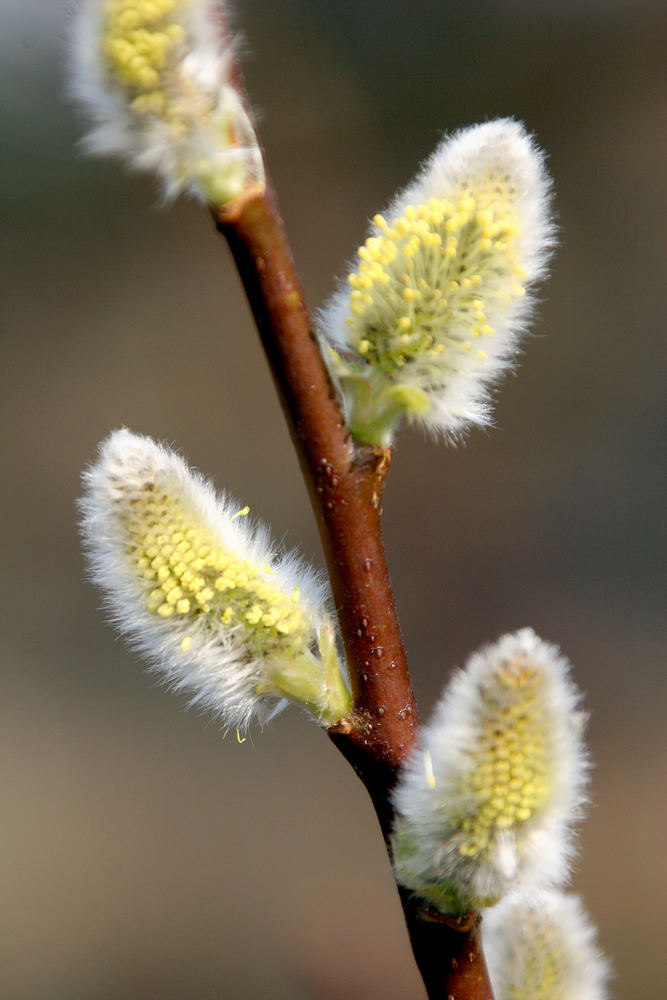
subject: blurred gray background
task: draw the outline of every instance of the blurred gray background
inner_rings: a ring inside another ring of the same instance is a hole
[[[316,563],[323,561],[307,498],[243,295],[224,244],[199,206],[184,201],[159,212],[154,182],[77,153],[82,122],[63,96],[67,3],[1,0],[2,285],[0,384],[2,468],[2,767],[0,994],[10,1000],[235,1000],[397,1000],[423,997],[371,806],[350,769],[317,728],[293,710],[241,745],[158,688],[103,622],[97,593],[85,582],[75,523],[80,471],[109,430],[122,425],[169,441]],[[590,712],[594,805],[583,828],[575,879],[617,970],[613,993],[618,1000],[658,1000],[666,969],[664,939],[665,749],[659,498],[662,344],[663,158],[661,118],[664,102],[659,3],[579,0],[457,2],[345,0],[240,0],[236,17],[247,43],[246,73],[308,300],[317,306],[365,233],[366,220],[410,175],[444,130],[498,115],[520,116],[551,155],[562,242],[518,376],[507,378],[498,397],[496,431],[473,434],[464,448],[446,449],[405,430],[400,436],[386,493],[384,523],[395,588],[419,701],[426,716],[451,668],[500,632],[529,624],[571,657]]]

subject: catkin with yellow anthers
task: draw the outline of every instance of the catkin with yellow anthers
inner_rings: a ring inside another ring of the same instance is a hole
[[[495,834],[502,829],[509,829],[526,822],[547,801],[550,790],[550,759],[552,754],[548,708],[540,700],[541,676],[530,661],[520,659],[506,664],[498,671],[495,688],[488,691],[485,701],[485,716],[480,721],[479,744],[471,753],[469,784],[474,806],[462,823],[458,850],[461,855],[472,857],[487,849]]]
[[[500,279],[506,282],[508,299],[523,295],[525,273],[512,249],[517,230],[516,215],[507,198],[482,189],[475,194],[463,194],[456,205],[445,199],[430,199],[426,205],[408,205],[401,216],[390,225],[380,214],[373,219],[381,235],[369,238],[358,253],[359,267],[347,278],[351,288],[348,343],[362,354],[368,364],[382,367],[387,377],[400,376],[400,369],[410,362],[425,363],[432,358],[441,368],[449,358],[456,368],[457,351],[470,345],[470,339],[493,335],[494,329],[486,321],[486,283],[492,284],[491,293]]]
[[[296,587],[290,592],[283,592],[274,585],[267,570],[221,547],[208,531],[193,523],[193,519],[178,501],[148,483],[144,495],[135,496],[124,522],[129,563],[134,566],[138,576],[153,587],[147,594],[147,609],[160,617],[188,616],[194,625],[206,622],[213,629],[220,620],[248,631],[248,641],[264,653],[269,649],[279,649],[286,655],[308,643],[307,620],[292,598],[299,593]]]
[[[353,436],[362,443],[388,445],[403,417],[454,438],[473,424],[489,423],[488,387],[512,359],[530,314],[530,292],[537,279],[543,275],[553,242],[553,229],[549,215],[549,183],[543,156],[519,123],[505,119],[466,129],[443,141],[416,180],[400,193],[386,211],[373,217],[370,236],[359,250],[354,268],[320,315],[321,331],[331,344],[331,368],[342,392],[346,415]]]
[[[85,475],[83,531],[95,580],[102,587],[121,629],[141,648],[170,685],[190,691],[193,702],[212,708],[229,728],[243,728],[253,716],[263,717],[265,698],[287,698],[299,703],[327,726],[344,716],[351,706],[349,693],[337,658],[332,626],[323,605],[323,596],[311,573],[293,556],[276,557],[263,531],[246,524],[247,507],[242,509],[215,495],[211,487],[190,471],[180,458],[149,439],[119,430],[103,444],[98,462]]]
[[[609,965],[598,950],[595,930],[577,897],[554,891],[536,893],[513,893],[485,915],[482,932],[485,955],[497,1000],[606,1000]]]
[[[188,6],[188,0],[107,0],[105,11],[103,50],[109,73],[115,77],[122,86],[128,89],[133,109],[138,113],[147,112],[169,117],[173,115],[172,100],[165,74],[174,49],[185,40],[186,34],[183,25],[170,19],[174,12]]]
[[[502,639],[471,658],[464,671],[458,672],[436,710],[434,720],[421,731],[419,747],[410,757],[395,789],[396,822],[393,836],[395,869],[398,880],[447,913],[458,913],[494,903],[518,883],[539,887],[558,883],[565,877],[571,849],[571,830],[585,799],[586,758],[581,739],[582,717],[578,707],[579,695],[569,679],[567,662],[528,628]]]
[[[183,0],[107,0],[104,25],[103,48],[110,72],[125,86],[138,93],[158,91],[162,82],[161,77],[169,57],[170,50],[184,40],[185,32],[182,25],[167,20],[176,8],[185,6]]]
[[[221,22],[221,0],[83,0],[74,22],[71,68],[71,90],[88,112],[93,126],[84,144],[91,153],[120,155],[137,169],[155,171],[163,183],[168,198],[184,190],[214,205],[222,205],[250,189],[261,188],[264,182],[263,163],[256,134],[233,80],[234,56]]]

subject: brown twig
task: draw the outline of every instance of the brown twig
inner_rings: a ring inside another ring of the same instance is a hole
[[[398,624],[380,532],[380,502],[391,455],[388,449],[356,446],[351,440],[313,332],[274,197],[257,193],[215,220],[228,240],[254,314],[309,489],[325,549],[348,661],[354,700],[354,714],[337,728],[340,735],[362,747],[373,745],[372,757],[394,769],[415,740],[416,712],[403,644]]]
[[[349,669],[354,705],[352,713],[329,731],[332,740],[352,765],[370,793],[388,848],[392,819],[390,795],[399,766],[415,742],[418,718],[383,548],[380,523],[381,496],[391,457],[389,449],[358,446],[351,440],[312,328],[273,191],[268,184],[266,191],[255,190],[215,214],[216,225],[228,241],[256,321],[308,487],[324,547]],[[414,953],[431,1000],[491,1000],[492,996],[479,939],[479,919],[474,913],[466,922],[447,921],[403,890],[399,890]]]

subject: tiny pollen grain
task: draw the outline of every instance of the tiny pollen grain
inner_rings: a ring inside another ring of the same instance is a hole
[[[423,753],[425,775],[427,787],[432,789],[436,787],[436,781],[433,769],[432,757],[430,752],[427,748]]]

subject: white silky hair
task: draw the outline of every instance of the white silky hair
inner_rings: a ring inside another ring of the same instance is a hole
[[[555,890],[546,890],[529,893],[513,892],[498,904],[485,912],[482,924],[482,937],[485,956],[496,1000],[607,1000],[610,966],[597,945],[597,932],[578,897]],[[535,980],[545,966],[550,966],[555,975],[553,987],[546,993]]]
[[[251,166],[258,180],[263,180],[263,164],[252,125],[238,93],[231,83],[231,73],[234,60],[234,40],[220,30],[226,10],[222,0],[188,0],[172,13],[174,21],[182,24],[187,33],[187,45],[179,67],[179,74],[197,86],[210,110],[198,123],[196,114],[191,117],[188,137],[176,142],[170,125],[155,114],[138,114],[131,109],[126,91],[109,73],[101,52],[105,13],[103,0],[80,0],[71,21],[68,68],[68,92],[84,111],[89,126],[81,144],[85,152],[97,156],[120,157],[130,169],[157,174],[161,182],[164,202],[170,202],[184,190],[200,200],[207,200],[202,189],[183,167],[185,161],[193,163],[206,159],[221,168],[239,163]],[[233,147],[216,139],[216,130],[208,127],[211,115],[233,119],[236,133],[243,141]]]
[[[190,704],[211,711],[225,728],[245,729],[251,720],[262,722],[275,713],[276,692],[258,697],[257,686],[266,682],[267,665],[261,656],[249,657],[243,628],[219,622],[215,628],[204,616],[197,620],[176,616],[161,619],[147,608],[146,587],[126,555],[127,544],[118,517],[131,508],[132,498],[142,495],[147,483],[157,483],[185,510],[196,528],[206,533],[226,552],[259,567],[271,567],[270,585],[289,594],[299,587],[299,607],[308,621],[314,645],[325,622],[327,591],[322,577],[311,570],[296,553],[278,551],[264,526],[234,515],[242,508],[227,495],[216,493],[212,485],[171,450],[147,437],[122,429],[111,434],[100,446],[98,460],[83,473],[84,494],[80,502],[81,528],[92,579],[102,590],[106,607],[116,627],[148,661],[151,668],[170,689],[187,692]],[[191,641],[186,651],[180,647],[185,635]]]
[[[408,831],[412,849],[404,858],[398,852],[395,863],[398,880],[418,893],[434,885],[451,886],[453,896],[473,910],[486,901],[499,899],[513,887],[549,887],[566,881],[574,849],[572,827],[581,817],[586,798],[588,760],[582,737],[585,717],[580,708],[581,695],[570,678],[570,665],[557,648],[540,640],[530,628],[504,636],[471,657],[464,670],[457,671],[426,726],[421,729],[418,744],[407,760],[392,796],[397,812],[395,831]],[[494,830],[490,846],[475,856],[461,856],[459,848],[462,819],[477,808],[470,779],[475,765],[474,755],[487,713],[487,699],[497,685],[493,677],[501,664],[524,657],[539,671],[541,712],[548,721],[549,732],[544,734],[550,745],[550,792],[546,801],[525,822]],[[428,753],[428,772],[424,765],[424,754]]]
[[[534,286],[546,273],[556,241],[556,230],[551,213],[552,183],[546,168],[546,157],[522,123],[510,118],[503,118],[464,128],[444,137],[413,180],[397,194],[381,214],[389,223],[401,217],[409,205],[424,205],[432,198],[456,201],[466,189],[474,195],[476,187],[497,180],[512,188],[512,206],[517,218],[518,231],[514,242],[517,258],[525,272],[526,295],[511,301],[494,302],[491,295],[489,320],[496,333],[484,340],[485,363],[478,365],[473,351],[467,357],[460,351],[458,371],[448,371],[438,386],[422,386],[429,397],[430,407],[420,414],[412,414],[409,419],[437,435],[455,441],[473,425],[484,426],[492,423],[491,388],[506,369],[512,365],[518,353],[521,336],[528,328],[535,304]],[[346,319],[350,315],[348,275],[354,271],[356,265],[352,265],[329,301],[318,313],[318,327],[323,341],[331,344],[346,357],[349,350]],[[380,237],[382,229],[373,221],[369,228],[369,236]],[[411,374],[407,365],[401,377],[409,386]],[[414,375],[415,385],[419,387],[419,375]]]

